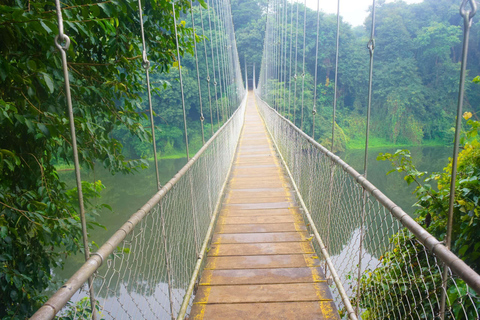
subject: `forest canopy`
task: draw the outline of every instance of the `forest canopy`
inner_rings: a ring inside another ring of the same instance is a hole
[[[50,282],[52,268],[59,265],[59,257],[80,251],[81,231],[75,190],[69,189],[59,177],[54,165],[60,162],[68,163],[73,159],[60,54],[54,44],[54,38],[59,33],[54,1],[7,1],[0,4],[0,267],[0,318],[21,319],[27,317],[45,301],[43,291]],[[137,158],[127,158],[123,152],[122,142],[113,136],[113,131],[122,130],[142,141],[151,140],[149,133],[141,123],[147,110],[141,103],[144,90],[144,75],[138,5],[137,1],[107,1],[103,2],[68,0],[61,3],[66,34],[72,39],[67,54],[72,98],[74,102],[75,123],[81,165],[85,168],[103,166],[112,172],[129,173],[144,166],[147,161]],[[175,60],[176,49],[172,6],[169,1],[144,0],[144,25],[149,57],[153,73],[167,72]],[[177,27],[180,35],[180,49],[182,54],[193,49],[192,30],[180,22]],[[102,186],[100,182],[82,182],[86,202],[98,196]],[[179,0],[175,8],[177,17],[190,7],[190,2]],[[94,207],[88,210],[88,221],[93,221]]]
[[[372,146],[391,145],[449,144],[453,142],[453,127],[458,95],[458,85],[463,31],[463,19],[459,13],[460,2],[453,0],[426,0],[416,4],[408,4],[402,1],[377,1],[376,9],[372,112],[371,140]],[[342,19],[340,25],[339,62],[337,100],[338,150],[349,148],[363,148],[367,100],[369,57],[367,46],[371,29],[371,9],[363,25],[353,27]],[[279,104],[290,106],[289,119],[296,113],[296,124],[300,127],[300,102],[296,103],[293,92],[295,73],[300,80],[303,70],[303,59],[305,55],[305,89],[304,96],[306,109],[303,127],[304,131],[311,135],[312,125],[311,113],[313,105],[316,39],[316,11],[307,7],[305,20],[303,3],[289,1],[286,6],[287,13],[286,24],[287,66],[292,65],[292,71],[287,70],[286,81],[272,82],[271,86],[280,86],[280,97],[291,94],[291,98],[285,101],[281,98]],[[335,72],[336,15],[320,12],[317,94],[317,118],[315,138],[328,146],[331,127]],[[249,63],[255,62],[259,74],[260,58],[250,51],[263,45],[255,40],[258,35],[255,31],[259,24],[265,25],[265,14],[258,19],[252,10],[251,16],[244,13],[255,6],[257,12],[266,12],[266,3],[262,1],[233,1],[236,32],[239,42],[239,55],[249,57]],[[472,79],[480,73],[480,25],[474,22],[471,30],[466,92],[465,109],[472,111],[475,119],[480,105],[480,91],[471,85]],[[303,100],[301,90],[297,90],[297,101]],[[304,44],[303,26],[305,22],[307,31]],[[293,41],[293,53],[288,50],[289,43]],[[283,50],[285,44],[277,43],[278,49]],[[297,9],[299,12],[297,30]]]

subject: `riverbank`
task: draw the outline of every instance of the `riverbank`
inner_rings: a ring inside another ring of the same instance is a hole
[[[374,137],[369,138],[369,149],[376,149],[395,148],[408,149],[414,147],[443,147],[448,145],[444,141],[440,140],[426,140],[419,144],[396,144],[391,142],[384,138]],[[365,150],[365,140],[356,139],[354,140],[352,139],[346,143],[346,150]]]
[[[175,151],[165,155],[158,155],[158,160],[172,160],[186,158],[186,153],[184,152],[179,151]],[[74,165],[72,164],[56,164],[55,167],[58,172],[65,171],[70,171],[74,170]],[[146,159],[146,160],[151,162],[155,161],[153,156]],[[190,153],[190,158],[194,156],[196,154],[191,152]]]

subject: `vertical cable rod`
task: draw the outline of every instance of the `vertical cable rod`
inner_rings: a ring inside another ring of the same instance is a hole
[[[283,111],[285,116],[286,114],[286,105],[287,101],[286,98],[287,70],[287,65],[288,37],[288,1],[286,0],[284,2],[284,17],[283,32],[284,36],[283,40],[284,52],[284,57],[282,67],[283,65],[283,75],[284,73],[283,80],[283,89],[284,87],[283,94]]]
[[[370,39],[367,44],[370,56],[369,77],[368,97],[367,114],[365,141],[364,171],[364,176],[367,180],[368,164],[368,157],[369,135],[372,96],[373,76],[373,62],[375,43],[375,0],[372,0],[372,12],[371,35]],[[357,286],[356,299],[355,314],[359,317],[360,303],[360,297],[361,291],[360,289],[361,283],[363,244],[365,233],[364,227],[366,218],[367,191],[363,188],[362,207],[362,217],[360,231],[359,256],[357,271]]]
[[[337,100],[337,89],[338,83],[337,85],[338,75],[338,64],[339,50],[340,28],[340,0],[337,0],[337,24],[336,45],[336,55],[335,62],[334,91],[334,100],[333,104],[332,121],[332,135],[331,148],[331,152],[334,152],[334,147],[335,125],[336,114]]]
[[[147,90],[149,107],[149,111],[151,126],[152,142],[154,157],[156,177],[157,186],[157,190],[161,190],[161,185],[159,177],[159,169],[158,164],[156,142],[155,133],[155,129],[153,113],[153,108],[151,94],[151,88],[149,74],[150,62],[147,57],[146,43],[145,39],[143,23],[143,17],[141,0],[138,0],[139,16],[141,30],[142,44],[143,48],[142,53],[142,65],[145,70],[146,76]]]
[[[219,45],[220,47],[219,41],[219,37],[220,35],[218,23],[219,18],[215,8],[214,1],[215,0],[212,0],[212,7],[214,14],[214,21],[213,21],[215,32],[215,44],[217,61],[218,73],[219,95],[220,93],[220,112],[222,119],[222,123],[224,119],[224,103],[223,94],[224,96],[223,87],[222,67],[220,61]]]
[[[306,77],[305,68],[306,47],[306,13],[307,11],[306,0],[304,2],[304,19],[303,40],[303,61],[302,82],[302,90],[301,111],[301,121],[300,123],[301,127],[300,127],[303,132],[304,109],[304,99],[305,75]]]
[[[290,24],[290,38],[289,45],[290,43],[289,58],[289,77],[288,104],[288,108],[287,119],[291,120],[291,97],[292,77],[292,55],[293,35],[293,18],[294,14],[293,12],[294,6],[293,1],[291,5]]]
[[[217,85],[218,85],[216,78],[215,59],[213,42],[212,25],[210,13],[210,0],[207,0],[207,11],[209,26],[209,32],[210,36],[209,36],[211,52],[212,64],[213,77],[214,83],[213,81],[214,86],[215,98],[216,113],[217,119],[217,125],[220,126],[218,103]],[[213,0],[212,1],[212,11],[213,9]],[[212,120],[212,127],[213,125],[213,118]]]
[[[232,70],[231,53],[231,49],[229,33],[229,27],[227,23],[228,19],[226,11],[226,7],[225,0],[224,1],[221,7],[221,12],[223,17],[222,22],[223,27],[224,31],[224,48],[223,46],[225,64],[226,78],[225,78],[227,82],[226,87],[227,93],[229,97],[227,101],[228,105],[227,114],[227,120],[232,113],[233,108],[232,77]]]
[[[182,75],[181,66],[180,52],[178,38],[177,23],[176,19],[175,6],[175,1],[173,1],[172,4],[174,23],[175,35],[177,54],[177,58],[179,74],[180,88],[181,90],[182,106],[183,111],[184,129],[186,148],[186,152],[187,160],[188,162],[190,158],[189,152],[188,133],[187,126],[186,111],[185,104],[184,91]]]
[[[60,0],[55,0],[59,33],[55,38],[55,44],[61,54],[62,66],[65,82],[65,96],[67,101],[67,105],[72,143],[72,148],[74,159],[75,174],[76,180],[78,198],[79,210],[81,223],[85,262],[89,259],[90,255],[86,222],[84,202],[81,177],[75,126],[70,86],[66,51],[68,50],[70,43],[69,37],[64,33],[63,22]],[[92,319],[97,319],[96,306],[93,283],[93,277],[89,277],[88,282],[92,315]]]
[[[312,113],[312,138],[315,139],[315,116],[317,111],[316,107],[317,97],[317,87],[318,61],[318,57],[319,35],[319,23],[320,9],[319,11],[320,0],[317,0],[317,10],[316,41],[315,61],[314,92],[313,102]]]
[[[295,126],[296,118],[296,114],[297,94],[297,75],[298,55],[298,29],[299,9],[299,0],[297,0],[296,21],[296,25],[295,46],[295,57],[294,64],[295,62],[295,67],[294,82],[295,80],[294,87],[294,106],[293,108],[294,112],[293,119],[293,123]]]
[[[202,144],[203,145],[205,144],[204,123],[203,105],[202,101],[201,86],[199,69],[198,58],[197,47],[196,38],[196,34],[195,21],[193,11],[193,4],[192,0],[190,0],[190,10],[192,22],[193,35],[194,53],[197,77],[198,93],[199,97],[200,117],[201,126]]]
[[[213,137],[214,133],[214,123],[212,105],[211,88],[210,84],[211,80],[210,76],[208,58],[207,49],[207,45],[205,31],[203,19],[202,7],[200,6],[199,6],[201,21],[202,33],[203,37],[204,51],[206,68],[206,72],[207,78],[206,76],[208,90],[209,104],[209,108],[211,127],[211,134]]]
[[[457,106],[457,110],[455,134],[454,149],[453,153],[449,203],[447,227],[445,241],[445,245],[449,250],[451,247],[452,234],[453,224],[453,213],[455,198],[455,190],[459,149],[462,113],[464,100],[465,82],[467,59],[468,54],[469,36],[472,24],[472,20],[476,13],[477,8],[475,0],[463,0],[460,7],[460,14],[464,20],[464,32],[462,54],[460,77],[459,89]],[[445,320],[446,295],[448,276],[448,266],[444,265],[442,280],[442,286],[443,288],[441,296],[440,314],[440,318]],[[467,9],[467,4],[470,4],[470,10]]]

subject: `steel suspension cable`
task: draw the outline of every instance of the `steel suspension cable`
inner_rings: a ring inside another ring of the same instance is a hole
[[[205,119],[203,113],[203,107],[201,89],[200,77],[198,59],[196,36],[195,21],[193,11],[193,4],[192,0],[190,0],[190,10],[192,22],[193,35],[194,53],[197,77],[198,93],[199,97],[200,117],[201,126],[202,144],[203,145],[205,144],[204,125],[204,121]]]
[[[368,166],[368,157],[369,135],[372,96],[373,76],[373,60],[375,44],[375,0],[372,0],[372,12],[371,35],[367,45],[370,56],[369,77],[368,98],[365,143],[364,168],[364,176],[367,180]],[[363,243],[365,235],[365,225],[366,213],[367,191],[363,188],[362,207],[362,212],[360,232],[359,254],[357,280],[357,290],[356,294],[357,296],[355,310],[355,314],[359,317],[360,304],[362,263],[363,249]]]
[[[222,67],[220,62],[219,43],[219,34],[218,19],[219,19],[217,14],[215,10],[215,5],[213,4],[215,0],[212,0],[212,8],[215,14],[214,17],[217,19],[213,21],[213,22],[215,30],[215,45],[217,56],[216,54],[217,59],[218,75],[218,80],[220,95],[220,105],[222,117],[222,122],[224,119],[224,111],[223,90],[223,86]]]
[[[270,70],[270,74],[272,89],[272,104],[274,109],[276,109],[276,91],[275,78],[276,80],[275,67],[276,58],[275,54],[276,38],[276,32],[275,28],[276,20],[276,4],[275,0],[273,0],[273,2],[272,15],[270,25],[271,43],[272,43],[271,47]]]
[[[283,65],[282,63],[283,69],[283,81],[284,85],[283,92],[283,108],[284,116],[286,113],[286,95],[287,73],[287,49],[288,39],[287,41],[288,35],[288,1],[286,0],[284,2],[284,21],[283,28],[284,32],[283,33],[284,35],[283,40],[284,52]]]
[[[147,90],[149,106],[149,111],[151,127],[153,149],[156,174],[157,188],[159,190],[161,189],[161,185],[159,177],[159,169],[158,164],[155,131],[153,112],[153,106],[151,96],[151,90],[149,74],[150,62],[147,56],[146,44],[144,32],[142,7],[141,0],[138,0],[139,14],[141,30],[142,44],[143,48],[142,55],[142,65],[145,70],[146,74]],[[168,252],[167,239],[166,240],[165,221],[163,203],[159,202],[160,210],[160,218],[162,222],[162,244],[165,251],[165,265],[167,273],[168,294],[169,300],[170,314],[173,318],[173,290],[171,270],[170,259]]]
[[[216,78],[215,62],[215,58],[213,46],[213,41],[212,26],[210,14],[210,0],[207,0],[207,12],[209,25],[210,41],[211,54],[212,62],[213,78],[214,80],[213,85],[214,83],[215,99],[216,110],[217,120],[218,127],[220,123],[219,118],[218,102],[217,87],[218,84]],[[213,118],[212,120],[212,127],[213,125]],[[213,5],[213,0],[212,1],[212,7]]]
[[[75,173],[80,217],[81,223],[85,262],[90,258],[90,252],[88,244],[88,238],[83,194],[79,159],[74,116],[73,109],[70,86],[66,51],[68,50],[70,43],[70,39],[64,32],[62,12],[61,5],[59,0],[55,0],[56,9],[59,33],[55,38],[55,45],[61,54],[63,74],[65,81],[65,94],[69,118],[71,139],[72,139],[72,148],[74,160]],[[89,277],[88,282],[91,308],[92,312],[92,319],[97,319],[95,296],[93,282],[93,277]]]
[[[281,75],[281,67],[280,69],[281,61],[281,20],[282,15],[281,0],[277,0],[276,21],[277,19],[275,31],[276,29],[276,66],[275,64],[276,70],[276,78],[275,76],[276,81],[277,103],[277,109],[281,115],[280,91]]]
[[[317,87],[318,61],[318,57],[319,35],[319,25],[320,9],[319,11],[320,0],[317,0],[317,15],[316,38],[316,42],[315,61],[315,65],[314,86],[314,91],[312,113],[312,138],[315,139],[315,116],[317,112],[316,106],[317,98]]]
[[[307,10],[306,4],[306,0],[304,2],[304,19],[303,40],[303,61],[302,82],[302,90],[301,111],[301,130],[303,131],[304,110],[304,96],[305,78],[306,74],[305,71],[305,67],[306,47],[306,14]]]
[[[274,13],[273,36],[273,66],[272,64],[273,70],[273,76],[272,80],[274,81],[274,107],[278,112],[278,44],[279,46],[278,39],[278,32],[279,28],[277,27],[278,25],[278,0],[273,0],[274,6]]]
[[[209,104],[209,109],[211,125],[211,133],[213,137],[214,131],[214,124],[212,106],[211,88],[210,84],[211,78],[210,80],[209,67],[208,61],[207,46],[206,38],[203,19],[202,6],[199,6],[200,15],[201,19],[202,34],[203,38],[204,50],[206,69],[207,79],[206,77],[208,90]]]
[[[280,113],[281,115],[282,113],[281,94],[281,85],[283,78],[282,69],[283,69],[282,65],[283,61],[283,30],[282,26],[283,18],[283,11],[282,0],[278,0],[278,28],[278,55],[277,62],[278,82],[277,89],[278,95],[277,97],[279,106],[278,106]]]
[[[294,89],[294,106],[293,110],[294,110],[293,120],[293,124],[296,124],[296,115],[297,95],[297,78],[298,54],[298,29],[299,9],[299,0],[297,0],[296,21],[296,26],[295,47],[295,69],[294,82],[295,80]]]
[[[141,34],[143,51],[142,49],[142,65],[145,70],[146,76],[147,91],[149,107],[149,113],[151,125],[152,142],[154,157],[156,177],[157,186],[157,190],[161,190],[161,185],[159,177],[159,169],[158,164],[156,143],[155,132],[155,127],[154,122],[152,101],[151,94],[151,89],[149,73],[150,63],[147,56],[146,42],[145,39],[143,23],[143,17],[141,0],[138,0],[139,15]]]
[[[225,26],[226,38],[227,45],[225,49],[227,54],[226,59],[227,57],[227,63],[229,78],[230,101],[229,118],[233,113],[236,107],[235,103],[236,99],[233,98],[237,95],[234,89],[236,87],[235,78],[236,71],[235,70],[235,61],[233,49],[234,49],[233,40],[233,25],[227,21],[232,21],[231,15],[229,10],[229,5],[228,0],[224,0],[223,13],[224,11],[224,22]]]
[[[220,41],[221,43],[220,48],[222,63],[223,79],[223,83],[224,89],[223,87],[225,98],[225,107],[223,111],[223,122],[228,118],[228,111],[230,107],[230,102],[228,98],[229,97],[228,74],[226,56],[225,49],[227,45],[226,42],[225,35],[226,31],[225,31],[222,10],[220,0],[218,0],[219,6],[218,5],[219,26],[219,30],[223,30],[224,32],[220,32]]]
[[[291,102],[292,72],[292,55],[293,35],[293,18],[294,14],[293,13],[294,5],[292,2],[291,6],[290,23],[290,38],[289,45],[290,43],[289,60],[289,88],[288,93],[289,91],[288,98],[288,108],[287,119],[291,120]]]
[[[339,37],[340,17],[339,13],[340,7],[340,0],[337,0],[337,23],[336,46],[335,73],[334,95],[334,99],[332,121],[332,132],[331,151],[333,154],[334,143],[335,121],[335,116],[337,100],[336,98],[337,96],[338,65],[339,47]],[[328,206],[327,230],[326,243],[327,247],[331,246],[330,245],[330,235],[331,219],[332,205],[333,189],[335,170],[336,167],[332,161],[330,172],[330,182]],[[327,273],[326,264],[325,265],[325,274]]]
[[[186,111],[185,104],[184,91],[181,66],[180,52],[178,38],[177,23],[175,9],[175,1],[173,1],[172,4],[174,23],[175,35],[177,55],[177,58],[179,74],[180,87],[181,91],[182,105],[184,125],[184,130],[186,147],[186,151],[187,161],[189,161],[190,157],[189,152],[188,133],[187,126]]]
[[[371,36],[367,46],[370,56],[369,76],[368,99],[367,111],[366,134],[365,133],[366,140],[364,162],[364,175],[367,179],[368,161],[369,132],[370,121],[372,98],[373,76],[373,63],[375,44],[375,38],[374,40],[375,32],[375,0],[372,0],[372,15],[371,32]]]
[[[476,13],[477,7],[475,0],[463,0],[460,7],[460,14],[463,18],[464,22],[464,31],[462,53],[461,67],[457,108],[454,147],[452,165],[450,189],[449,205],[447,227],[445,241],[445,245],[447,249],[451,249],[451,245],[453,225],[453,214],[455,199],[455,193],[457,168],[459,149],[462,113],[463,105],[464,101],[465,81],[468,52],[470,30],[472,25],[472,20]],[[442,279],[442,286],[443,288],[441,296],[440,315],[441,320],[445,319],[446,295],[446,283],[448,279],[448,272],[449,268],[445,265],[443,270]],[[467,9],[467,4],[470,4],[470,10]]]
[[[231,75],[230,50],[230,46],[228,37],[227,24],[226,25],[227,18],[225,10],[225,3],[220,7],[221,11],[222,18],[221,20],[224,32],[223,34],[224,44],[222,48],[224,61],[226,88],[226,93],[228,98],[227,101],[228,106],[227,110],[227,120],[232,112],[232,99],[231,80],[232,82]]]
[[[230,99],[230,106],[228,116],[229,118],[233,114],[234,104],[234,91],[233,93],[234,77],[233,47],[232,36],[232,32],[230,24],[228,24],[229,17],[229,13],[227,9],[228,7],[226,0],[225,0],[223,7],[222,5],[224,17],[224,24],[226,44],[225,48],[226,56],[227,68],[229,84],[228,86]]]
[[[225,122],[228,117],[229,111],[231,106],[230,105],[230,101],[229,96],[230,96],[228,80],[229,81],[228,69],[228,65],[226,53],[227,44],[226,35],[226,31],[224,18],[225,19],[222,5],[221,0],[218,0],[219,30],[221,30],[224,32],[220,32],[221,45],[220,48],[222,60],[222,66],[224,77],[223,76],[224,86],[224,91],[226,99],[225,101],[224,120]]]
[[[334,152],[334,146],[335,126],[335,121],[337,101],[337,89],[338,83],[337,85],[338,75],[338,64],[339,50],[340,28],[340,13],[339,15],[340,7],[340,0],[337,0],[337,23],[336,44],[336,55],[335,62],[334,91],[333,113],[332,116],[332,135],[331,148],[331,152]]]

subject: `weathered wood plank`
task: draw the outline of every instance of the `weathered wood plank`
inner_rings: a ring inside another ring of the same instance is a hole
[[[250,95],[246,115],[246,120],[221,209],[207,255],[206,262],[190,314],[190,319],[340,319],[323,273],[320,261],[314,250],[301,213],[295,201],[294,194],[276,155],[272,145]]]

